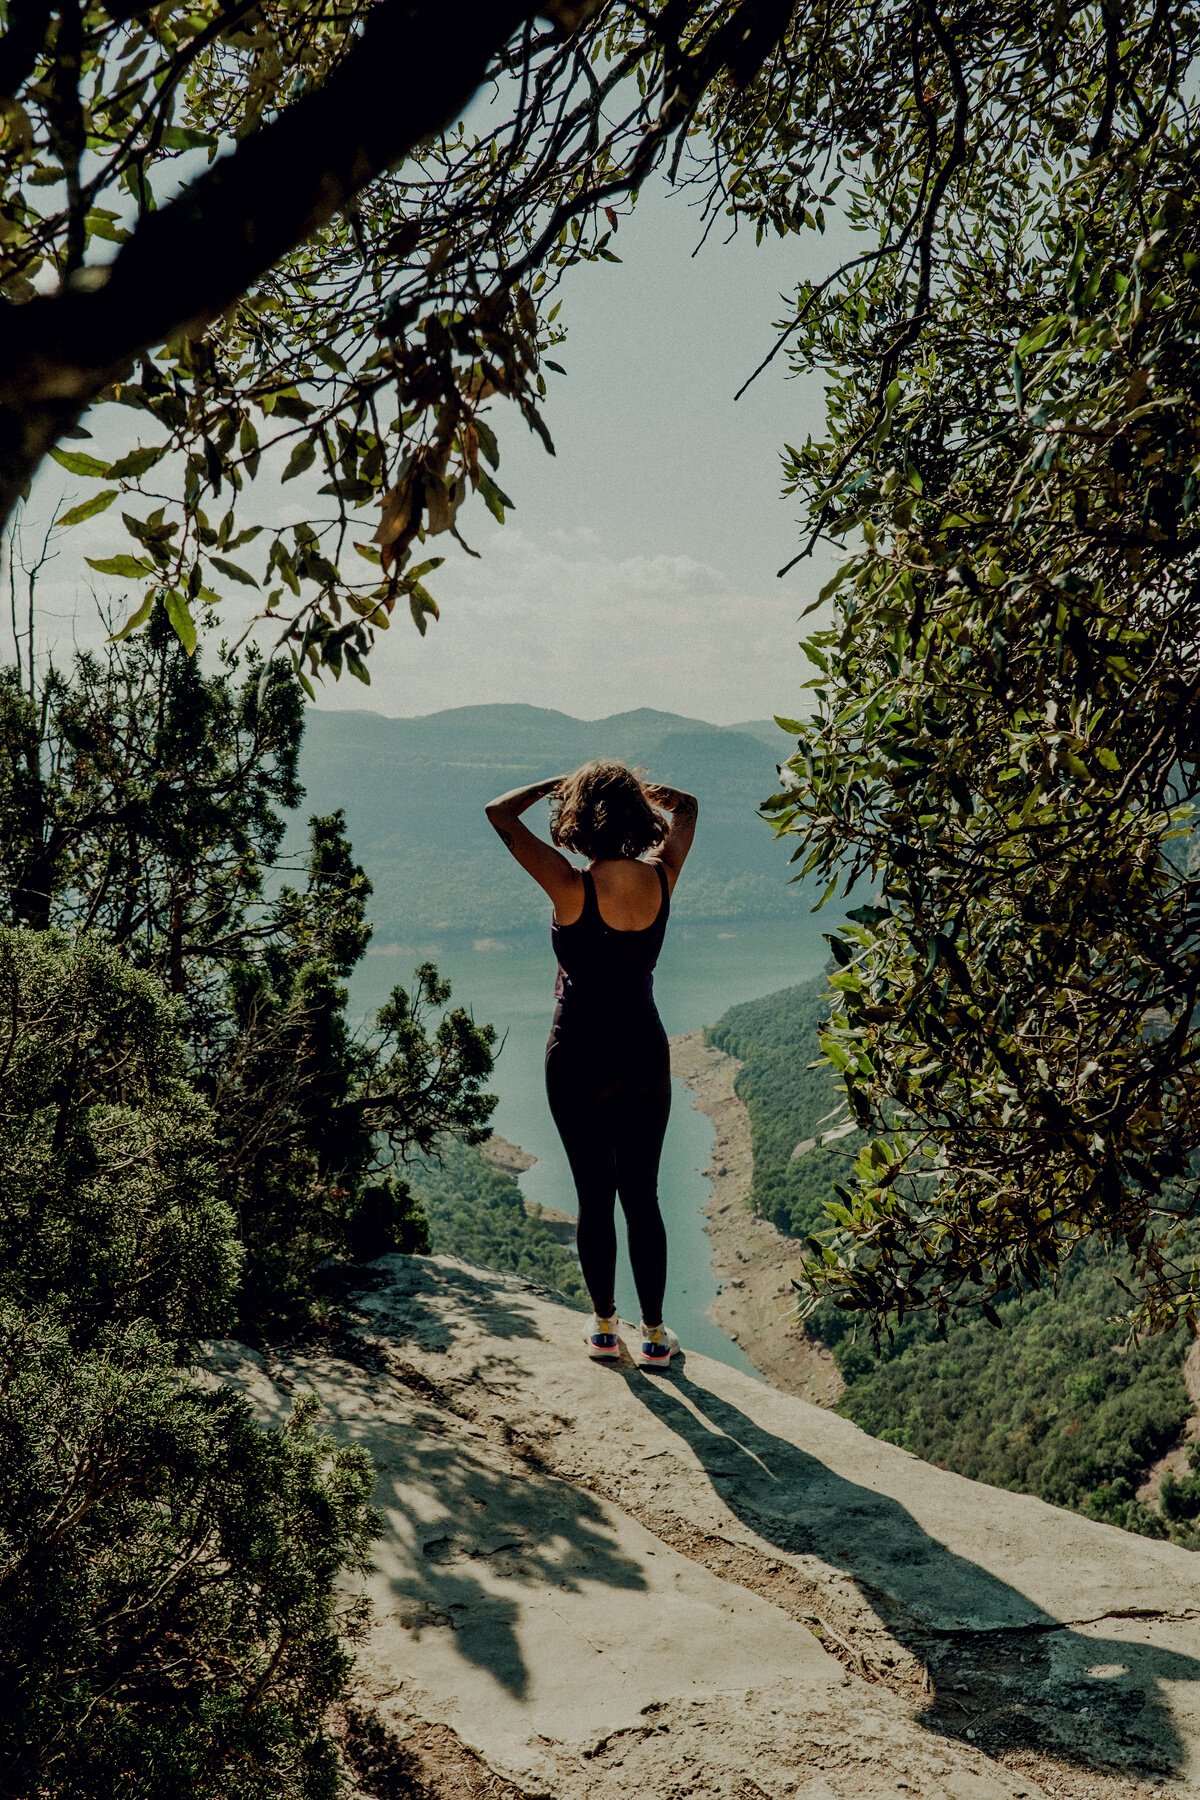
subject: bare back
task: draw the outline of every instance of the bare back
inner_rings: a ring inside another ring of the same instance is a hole
[[[589,868],[595,887],[597,902],[603,922],[616,931],[641,931],[653,924],[658,914],[663,894],[655,862],[629,858],[595,861]],[[576,871],[576,880],[569,895],[556,902],[554,909],[555,922],[564,925],[574,924],[580,917],[585,903],[582,876]]]

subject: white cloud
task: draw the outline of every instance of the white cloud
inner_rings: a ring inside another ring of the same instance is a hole
[[[534,532],[513,525],[470,533],[479,558],[468,557],[448,538],[426,547],[446,554],[446,564],[428,579],[443,612],[420,639],[403,607],[398,607],[389,633],[379,635],[371,661],[372,685],[367,689],[351,678],[323,682],[318,695],[322,706],[367,708],[397,715],[422,714],[460,705],[512,701],[551,707],[586,718],[649,706],[721,722],[797,711],[809,669],[797,645],[815,621],[798,617],[825,570],[806,568],[786,581],[747,581],[682,551],[622,555],[596,525]],[[119,520],[104,515],[89,526],[86,543],[63,542],[63,554],[44,570],[38,592],[39,647],[62,658],[74,648],[99,646],[109,628],[101,609],[117,624],[141,598],[141,585],[97,576],[83,565],[81,552],[102,556],[127,547]],[[238,592],[220,608],[220,633],[235,639],[246,626],[253,602]],[[287,496],[286,512],[302,512],[302,497]],[[264,627],[255,634],[266,645],[278,632]]]
[[[510,701],[553,707],[586,718],[648,706],[722,722],[794,710],[809,670],[797,642],[813,621],[797,622],[809,583],[763,581],[761,588],[738,583],[723,571],[685,554],[621,557],[606,553],[600,531],[553,532],[545,542],[509,525],[476,542],[479,561],[457,554],[429,579],[443,613],[420,640],[400,612],[372,655],[370,691],[345,681],[320,693],[321,705],[360,705],[395,714],[418,714],[458,705]]]

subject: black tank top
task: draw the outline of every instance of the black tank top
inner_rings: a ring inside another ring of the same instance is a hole
[[[660,909],[650,925],[639,930],[622,930],[607,925],[600,913],[591,871],[582,871],[584,903],[580,918],[568,925],[552,923],[551,940],[558,962],[555,994],[561,1006],[603,1012],[610,1016],[626,1009],[640,1009],[653,1005],[653,970],[663,943],[669,911],[669,890],[663,864],[655,863],[661,887]]]

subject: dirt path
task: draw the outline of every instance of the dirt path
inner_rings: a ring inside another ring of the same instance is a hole
[[[672,1072],[693,1092],[693,1104],[709,1117],[717,1134],[709,1174],[714,1190],[705,1210],[714,1268],[723,1286],[709,1315],[741,1347],[764,1376],[780,1390],[817,1404],[833,1406],[844,1386],[830,1352],[809,1337],[795,1316],[791,1272],[800,1262],[796,1244],[750,1210],[752,1163],[750,1119],[733,1086],[741,1064],[734,1058],[705,1043],[702,1029],[671,1039]]]

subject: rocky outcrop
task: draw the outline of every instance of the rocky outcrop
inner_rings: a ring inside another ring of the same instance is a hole
[[[232,1343],[212,1347],[212,1367],[277,1419],[304,1388],[321,1396],[334,1435],[367,1445],[377,1462],[384,1529],[369,1585],[374,1621],[359,1657],[362,1690],[406,1744],[454,1735],[496,1779],[477,1791],[563,1799],[894,1800],[894,1796],[986,1800],[1065,1796],[1101,1800],[1200,1792],[1200,1558],[928,1466],[827,1411],[696,1355],[659,1374],[584,1359],[578,1315],[527,1284],[441,1259],[394,1258],[375,1265],[358,1326],[334,1354],[266,1360]]]

